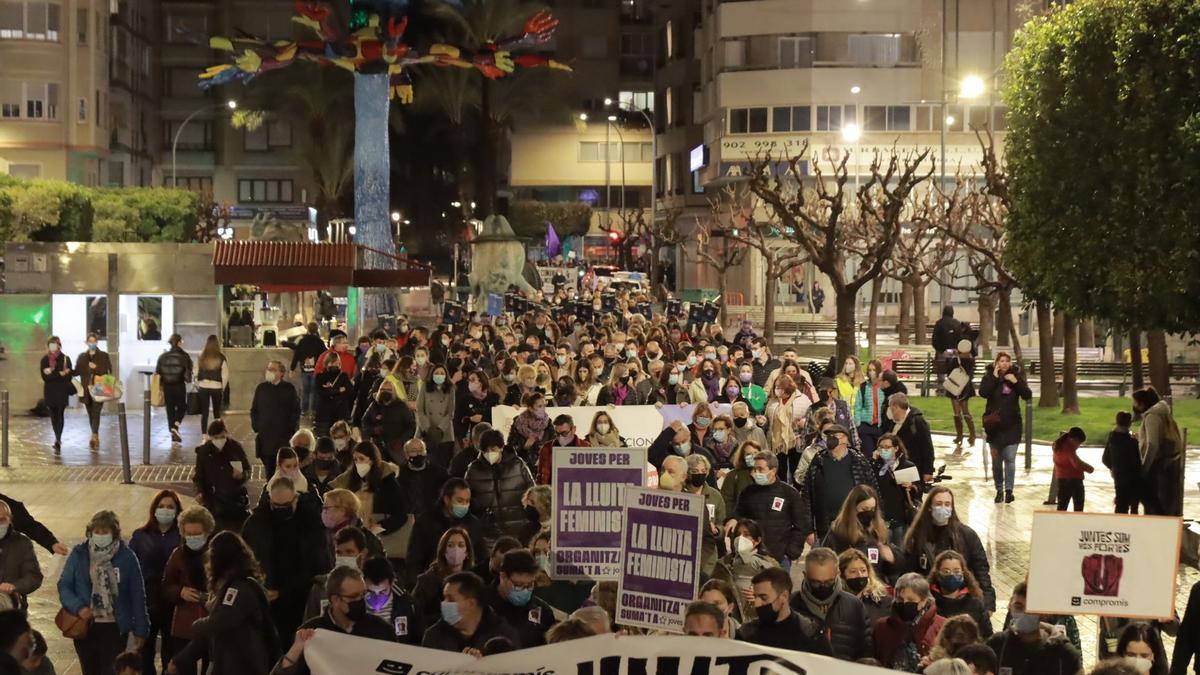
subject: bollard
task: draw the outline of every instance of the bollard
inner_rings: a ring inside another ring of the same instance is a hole
[[[131,473],[129,443],[126,406],[124,402],[120,401],[117,405],[122,459],[122,468],[123,482],[126,484],[133,484]]]
[[[1033,424],[1033,406],[1031,402],[1026,402],[1025,411],[1025,468],[1027,471],[1032,469],[1032,446]]]
[[[151,406],[151,393],[148,387],[143,391],[143,403],[144,407],[143,422],[143,465],[151,465],[150,443],[151,433],[151,419],[152,415]]]
[[[929,397],[929,387],[932,365],[932,356],[927,353],[923,371],[922,394],[923,397]]]
[[[2,436],[0,440],[0,467],[9,468],[9,428],[10,424],[9,405],[9,393],[6,389],[0,392],[0,421],[3,425]]]

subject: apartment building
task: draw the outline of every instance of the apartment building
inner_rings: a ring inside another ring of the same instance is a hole
[[[122,0],[116,4],[116,13],[110,16],[109,101],[107,110],[109,134],[109,154],[103,180],[107,185],[128,186],[152,186],[162,183],[159,163],[161,143],[159,114],[161,78],[158,55],[159,2],[155,0]]]

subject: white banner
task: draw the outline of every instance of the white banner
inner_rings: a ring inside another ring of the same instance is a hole
[[[580,437],[587,435],[596,412],[606,411],[630,448],[648,448],[670,421],[678,419],[690,424],[695,405],[684,405],[664,406],[661,410],[652,405],[634,406],[599,406],[547,407],[546,411],[552,420],[560,414],[571,415]],[[499,405],[492,408],[491,425],[507,438],[513,419],[524,409],[511,406]],[[727,404],[711,405],[714,416],[731,415],[731,406]]]
[[[1040,511],[1033,514],[1027,605],[1028,612],[1043,614],[1085,614],[1146,619],[1170,620],[1173,615],[1177,580],[1176,569],[1182,537],[1182,519],[1175,517]]]
[[[840,661],[827,657],[760,646],[728,639],[674,636],[618,636],[609,634],[490,656],[478,659],[459,653],[432,650],[318,630],[305,647],[305,659],[313,675],[468,675],[477,673],[492,675],[658,675],[661,664],[663,675],[686,673],[713,675],[881,675],[892,671]]]

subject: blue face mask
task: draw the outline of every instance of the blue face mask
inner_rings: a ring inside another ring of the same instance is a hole
[[[169,525],[175,521],[176,513],[175,509],[171,508],[159,508],[155,510],[155,517],[157,522],[163,525]]]
[[[679,381],[679,378],[677,374],[672,374],[668,376],[668,381],[670,385],[677,385]]]
[[[949,521],[953,512],[952,507],[946,506],[931,506],[931,515],[932,519],[936,525],[942,526],[946,525]]]
[[[769,480],[769,475],[765,473],[754,472],[750,475],[752,475],[754,482],[758,485],[767,485]]]
[[[691,441],[673,445],[674,452],[678,455],[684,456],[690,453],[690,442]]]
[[[965,584],[964,576],[960,574],[946,574],[938,576],[938,583],[941,590],[947,593],[953,593],[963,588]]]
[[[886,462],[892,461],[895,456],[895,451],[891,449],[880,449],[880,457]]]
[[[98,346],[97,344],[93,343],[88,343],[87,345],[87,349],[89,352],[93,352],[97,350]]]
[[[461,613],[456,602],[450,601],[442,601],[440,604],[440,611],[443,621],[450,625],[454,625],[460,622],[462,619]]]
[[[0,540],[7,536],[8,533],[11,526],[7,523],[3,524],[0,524]]]
[[[199,551],[204,548],[207,538],[203,535],[193,535],[191,536],[185,536],[185,543],[187,548],[193,551]]]
[[[707,417],[697,417],[694,421],[696,426],[699,428],[706,428],[711,424],[711,419]]]
[[[452,513],[455,518],[460,519],[464,518],[469,512],[469,505],[464,505],[456,504],[452,506]]]
[[[508,594],[508,601],[515,606],[525,606],[531,601],[533,592],[532,588],[519,588],[513,587]]]
[[[751,454],[745,454],[744,460],[746,467],[753,467],[754,463],[754,456]]]
[[[447,377],[443,374],[434,374],[432,377],[433,382],[437,385],[443,385]]]
[[[89,538],[89,544],[93,550],[108,548],[113,542],[113,534],[92,534]]]

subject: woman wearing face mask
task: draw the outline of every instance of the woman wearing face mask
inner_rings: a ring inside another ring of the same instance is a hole
[[[41,358],[40,371],[43,382],[43,399],[50,411],[50,416],[55,439],[53,447],[55,451],[61,450],[61,438],[63,430],[65,409],[70,405],[69,399],[76,394],[72,381],[73,371],[70,358],[62,353],[61,340],[56,336],[51,336],[47,343],[47,353]]]
[[[551,507],[552,491],[550,485],[538,485],[528,489],[522,497],[523,509],[527,520],[520,529],[516,539],[525,542],[529,541],[542,530],[550,527],[552,515]]]
[[[928,582],[919,574],[909,573],[900,577],[896,585],[896,595],[890,615],[877,621],[873,630],[875,658],[886,668],[903,672],[918,673],[922,658],[928,656],[946,619],[936,613],[936,604],[931,596]]]
[[[209,540],[215,529],[215,522],[211,514],[203,507],[195,506],[184,509],[178,518],[178,526],[183,543],[172,551],[165,565],[162,583],[162,593],[169,621],[169,628],[163,642],[163,660],[168,661],[194,637],[192,629],[193,622],[207,615],[207,582],[204,571],[204,560]]]
[[[780,456],[780,475],[786,479],[793,476],[800,455],[797,432],[803,429],[812,400],[798,391],[797,386],[790,376],[782,374],[774,380],[773,394],[767,405],[766,411],[768,438],[771,450]]]
[[[170,617],[169,606],[163,602],[161,583],[168,558],[180,546],[181,540],[177,518],[182,509],[181,501],[173,490],[164,490],[159,492],[151,503],[148,521],[133,533],[129,542],[129,548],[137,557],[145,583],[145,595],[149,619],[149,634],[142,650],[144,672],[156,672],[154,662],[157,649],[157,637],[161,634],[165,638]],[[170,659],[170,654],[163,650],[161,667],[165,668]]]
[[[951,549],[938,554],[928,579],[933,593],[936,599],[938,613],[947,618],[962,614],[969,615],[975,622],[983,638],[990,637],[993,631],[990,619],[983,605],[983,593],[973,575],[967,567],[962,555]]]
[[[861,363],[857,357],[850,355],[846,360],[835,378],[840,398],[847,403],[850,408],[854,408],[859,387],[864,381]]]
[[[851,548],[863,551],[876,568],[881,578],[890,581],[897,579],[903,567],[902,555],[889,542],[889,531],[879,511],[879,501],[875,490],[868,485],[856,485],[848,494],[821,545],[832,549],[839,554]]]
[[[412,594],[414,605],[423,625],[431,625],[441,619],[440,608],[445,577],[468,570],[475,565],[471,537],[465,529],[458,527],[451,527],[442,534],[437,544],[437,556],[427,569],[418,576]]]
[[[691,401],[687,386],[683,380],[681,373],[668,363],[663,369],[656,387],[652,388],[645,403],[654,405],[661,408],[665,405],[686,405]]]
[[[958,519],[955,510],[954,496],[950,489],[935,485],[922,503],[904,540],[904,554],[910,567],[924,576],[931,572],[937,555],[946,550],[954,550],[962,555],[984,594],[984,606],[990,612],[995,610],[995,593],[990,576],[990,566],[978,534],[970,527]]]
[[[68,557],[58,582],[58,589],[61,606],[65,612],[89,623],[86,637],[73,641],[83,675],[100,675],[110,671],[116,656],[125,649],[130,633],[134,636],[134,647],[140,650],[149,631],[144,582],[136,556],[121,539],[121,530],[118,516],[110,511],[100,511],[91,518],[85,530],[85,541],[75,546]]]
[[[324,357],[324,369],[314,377],[317,391],[317,404],[314,419],[314,432],[319,435],[326,433],[335,422],[351,420],[351,405],[354,389],[351,375],[341,370],[341,359],[337,353]]]
[[[332,482],[333,487],[347,489],[355,494],[360,501],[359,515],[363,529],[379,536],[389,557],[402,558],[401,542],[387,542],[388,536],[404,526],[408,518],[405,501],[396,478],[399,469],[395,464],[382,460],[378,447],[370,441],[362,441],[353,448],[352,467]]]
[[[887,525],[891,534],[890,540],[898,544],[904,541],[904,537],[916,509],[915,500],[919,500],[919,491],[914,483],[906,482],[898,483],[895,478],[895,471],[916,467],[907,457],[906,449],[897,435],[888,433],[878,437],[871,460],[876,472],[876,478],[879,491],[881,514]]]
[[[857,549],[851,548],[839,554],[839,571],[845,590],[855,595],[864,604],[869,626],[873,627],[877,621],[890,615],[893,602],[890,590],[877,576],[873,566],[865,553]]]
[[[1158,627],[1145,622],[1137,622],[1129,625],[1123,630],[1118,641],[1117,652],[1123,659],[1126,664],[1132,666],[1141,675],[1168,675],[1167,659]]]
[[[535,582],[534,596],[555,608],[566,613],[571,613],[583,606],[588,601],[595,583],[587,580],[575,581],[551,580],[548,573],[551,568],[551,549],[550,545],[551,533],[549,529],[542,529],[530,542],[529,547],[540,569]]]
[[[546,398],[541,394],[536,392],[526,396],[523,402],[524,410],[513,419],[507,442],[508,447],[516,449],[520,457],[529,466],[536,465],[539,451],[543,445],[553,439],[554,433],[546,407]]]
[[[699,376],[689,384],[689,394],[693,403],[712,403],[725,393],[721,390],[721,378],[719,372],[719,367],[715,359],[711,360],[705,359],[701,364],[699,370]]]
[[[368,407],[373,401],[372,397],[383,379],[384,375],[390,374],[390,370],[383,370],[382,356],[372,350],[366,353],[363,365],[354,378],[354,388],[352,396],[352,412],[350,420],[353,427],[362,427],[362,419]]]
[[[722,477],[730,470],[734,468],[733,461],[738,442],[733,433],[733,420],[730,416],[721,415],[714,419],[711,426],[712,431],[708,436],[705,446],[715,460],[714,468],[718,473],[718,478]]]
[[[612,367],[608,384],[599,390],[596,400],[596,405],[604,406],[608,405],[619,406],[648,404],[653,401],[643,400],[636,383],[630,375],[628,366],[623,363],[615,363]]]
[[[751,412],[757,416],[764,415],[768,400],[767,390],[753,381],[754,370],[752,364],[748,362],[743,362],[738,367],[736,376],[742,389],[741,396],[748,402]]]
[[[742,402],[748,404],[748,400],[742,395],[742,388],[737,378],[736,373],[723,381],[721,385],[720,392],[714,403],[723,404],[733,404],[738,402]]]
[[[210,510],[217,522],[218,529],[240,530],[248,515],[249,497],[246,486],[252,472],[246,454],[240,443],[228,436],[223,420],[213,420],[208,427],[208,440],[196,450],[197,456],[193,481],[197,488],[197,501]]]
[[[352,446],[360,440],[359,431],[351,427],[348,422],[341,420],[332,425],[329,429],[328,435],[333,445],[335,454],[339,464],[338,474],[349,468],[351,463]]]
[[[455,417],[455,394],[446,368],[439,364],[430,369],[429,377],[425,382],[418,396],[417,405],[417,423],[418,433],[424,440],[431,453],[448,463],[451,454],[454,437],[453,424]]]
[[[579,405],[593,406],[597,404],[597,400],[603,386],[597,379],[595,374],[588,363],[580,362],[574,368],[574,378],[575,388],[580,400]]]
[[[725,502],[727,515],[736,511],[738,497],[744,488],[754,483],[752,472],[754,455],[762,450],[762,445],[756,441],[742,441],[738,446],[731,460],[733,468],[725,475],[721,485],[721,491]]]
[[[717,561],[711,577],[728,582],[737,590],[739,615],[745,617],[755,617],[755,606],[753,601],[752,578],[762,570],[779,566],[779,562],[767,554],[762,546],[763,533],[756,521],[749,519],[738,520],[731,551]]]
[[[1009,672],[1013,675],[1041,675],[1047,673],[1076,673],[1082,671],[1082,661],[1079,649],[1071,643],[1063,628],[1048,624],[1045,617],[1026,612],[1026,582],[1015,585],[1009,604],[1011,622],[1006,622],[1005,629],[992,635],[985,643],[997,654],[1000,672]]]
[[[472,426],[490,419],[492,408],[499,404],[499,399],[496,394],[488,390],[484,376],[481,371],[472,371],[466,375],[466,391],[458,393],[455,405],[455,438],[461,444],[467,437]]]
[[[718,544],[723,538],[721,526],[726,522],[725,502],[721,493],[713,486],[708,484],[709,477],[712,472],[712,466],[709,460],[703,455],[696,453],[686,457],[687,473],[683,487],[683,492],[700,495],[703,499],[708,518],[702,528],[701,554],[700,561],[701,573],[706,576],[710,576],[716,562]]]
[[[602,410],[595,413],[591,422],[588,433],[585,439],[591,447],[628,447],[626,439],[622,438],[619,431],[608,413]]]
[[[993,476],[996,489],[995,503],[1011,503],[1015,499],[1013,493],[1016,472],[1017,450],[1022,434],[1022,418],[1019,401],[1023,398],[1028,404],[1032,395],[1021,369],[1012,363],[1011,356],[1000,351],[991,367],[986,370],[979,387],[979,395],[986,400],[983,422],[986,438],[991,453]]]
[[[517,406],[521,405],[524,397],[532,393],[543,393],[538,390],[537,383],[537,370],[534,365],[526,364],[518,368],[516,381],[509,386],[504,399],[504,405]]]
[[[321,497],[312,488],[307,477],[300,467],[300,463],[297,453],[290,446],[278,449],[275,460],[276,472],[267,478],[267,485],[273,478],[281,476],[291,480],[297,494],[297,513],[308,514],[302,517],[314,517],[320,512],[321,504]],[[269,506],[269,492],[265,484],[257,504]]]
[[[767,447],[767,436],[752,414],[750,406],[744,401],[737,401],[732,404],[733,435],[738,443],[743,443],[747,441],[753,441],[761,447]]]
[[[381,450],[383,454],[394,461],[402,461],[404,443],[414,437],[416,432],[416,418],[405,402],[398,397],[394,380],[386,378],[380,385],[374,396],[374,400],[364,414],[362,428]]]
[[[98,337],[93,334],[89,334],[86,341],[86,351],[79,355],[76,360],[74,374],[79,377],[84,393],[82,400],[87,410],[91,432],[89,447],[93,450],[97,449],[99,444],[98,432],[103,402],[97,401],[92,397],[91,386],[103,376],[113,374],[113,367],[109,354],[98,347]],[[45,365],[41,373],[45,374]]]
[[[325,532],[326,552],[329,560],[335,560],[335,537],[337,532],[348,527],[358,528],[364,535],[368,557],[385,557],[385,552],[382,544],[376,535],[362,526],[361,514],[361,502],[355,494],[348,489],[336,488],[325,493],[321,506],[320,517]]]
[[[884,393],[885,382],[882,378],[882,363],[877,359],[873,359],[867,363],[866,377],[857,388],[853,410],[864,455],[872,456],[877,439],[882,435],[882,427],[886,421],[886,397]]]
[[[507,395],[508,389],[516,380],[518,365],[517,361],[505,354],[503,359],[497,358],[498,372],[496,376],[489,379],[487,383],[488,389],[502,399]]]

